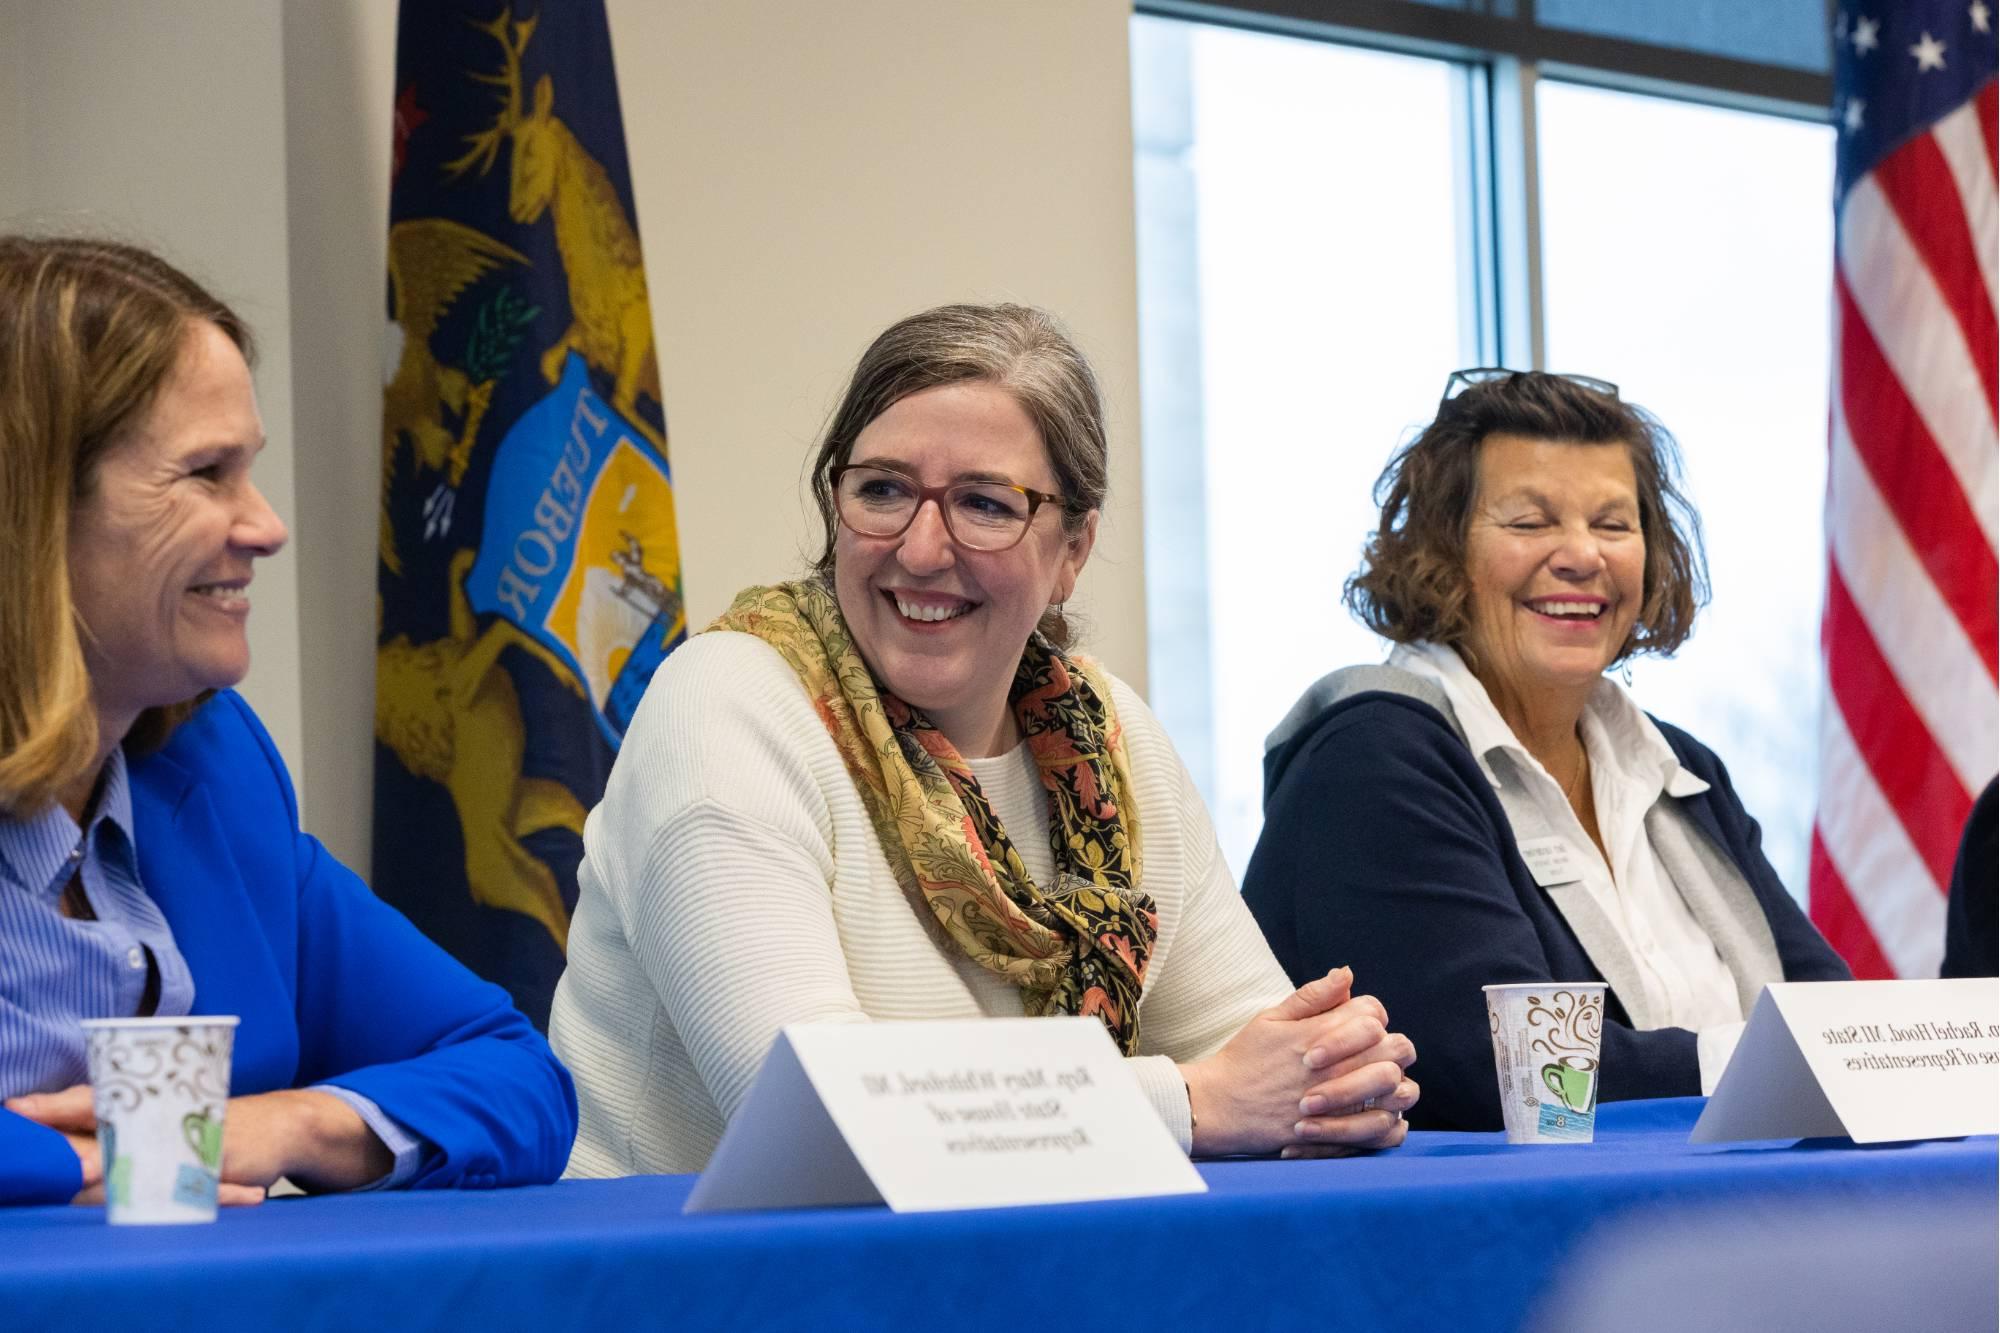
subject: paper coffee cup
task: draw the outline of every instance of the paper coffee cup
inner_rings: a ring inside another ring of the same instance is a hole
[[[235,1016],[87,1020],[83,1023],[103,1167],[108,1220],[113,1224],[165,1224],[213,1221],[216,1215],[223,1128],[230,1078]]]
[[[1556,982],[1483,986],[1508,1143],[1589,1143],[1594,1139],[1605,984]]]

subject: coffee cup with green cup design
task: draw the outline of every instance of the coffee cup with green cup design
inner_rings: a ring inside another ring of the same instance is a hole
[[[109,1221],[117,1225],[204,1222],[215,1218],[236,1016],[86,1020],[84,1026]]]
[[[1591,1111],[1595,1104],[1597,1060],[1587,1056],[1569,1054],[1561,1057],[1555,1062],[1541,1066],[1543,1081],[1572,1111],[1581,1112]]]
[[[1484,986],[1504,1123],[1510,1144],[1589,1143],[1594,1137],[1605,990],[1602,982],[1541,982]]]

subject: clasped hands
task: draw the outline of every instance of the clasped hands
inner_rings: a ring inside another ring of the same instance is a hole
[[[1408,1132],[1402,1114],[1417,1102],[1420,1089],[1404,1072],[1416,1057],[1412,1043],[1402,1034],[1389,1031],[1386,1010],[1373,996],[1352,996],[1353,972],[1343,966],[1305,985],[1249,1023],[1210,1058],[1180,1066],[1196,1122],[1193,1150],[1196,1156],[1277,1153],[1285,1157],[1327,1157],[1398,1146]]]
[[[283,1176],[310,1190],[339,1190],[367,1184],[388,1173],[394,1162],[387,1148],[350,1105],[322,1090],[283,1090],[231,1098],[226,1111],[218,1202],[226,1206],[262,1203],[270,1186]],[[25,1095],[6,1100],[5,1109],[62,1133],[79,1157],[84,1187],[72,1202],[83,1204],[103,1203],[103,1164],[96,1137],[96,1121],[90,1086],[81,1083],[57,1092]]]

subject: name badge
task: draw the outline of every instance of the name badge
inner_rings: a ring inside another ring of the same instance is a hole
[[[1575,862],[1574,851],[1567,839],[1557,836],[1521,840],[1518,844],[1519,851],[1537,885],[1545,888],[1578,881],[1583,877]]]

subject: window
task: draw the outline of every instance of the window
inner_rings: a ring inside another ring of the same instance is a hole
[[[1152,699],[1214,813],[1224,853],[1240,876],[1260,828],[1262,739],[1314,678],[1344,664],[1380,660],[1386,647],[1347,616],[1339,596],[1375,514],[1371,485],[1393,449],[1430,416],[1450,368],[1498,361],[1603,376],[1662,419],[1682,445],[1691,498],[1703,517],[1715,595],[1688,647],[1672,662],[1641,660],[1628,674],[1641,705],[1718,746],[1785,882],[1802,895],[1815,785],[1831,235],[1832,132],[1820,117],[1742,109],[1761,92],[1738,58],[1704,67],[1735,83],[1733,108],[1537,75],[1534,61],[1429,41],[1395,51],[1141,14],[1132,21]],[[1780,94],[1811,91],[1811,41],[1765,26]],[[1512,31],[1497,17],[1433,12],[1417,21],[1426,33]],[[1631,48],[1629,41],[1556,34],[1564,55]],[[1675,42],[1704,50],[1698,31]]]
[[[1703,521],[1714,596],[1688,645],[1672,660],[1642,659],[1631,670],[1634,692],[1646,708],[1716,745],[1745,804],[1764,826],[1766,854],[1789,887],[1803,893],[1817,782],[1818,623],[1826,561],[1823,531],[1832,249],[1833,131],[1830,127],[1544,81],[1538,89],[1547,357],[1550,367],[1584,369],[1620,384],[1623,395],[1655,412],[1681,442],[1689,494]],[[1599,163],[1623,158],[1647,164],[1643,188],[1609,189]]]
[[[1241,874],[1261,823],[1261,740],[1308,684],[1333,666],[1379,655],[1372,636],[1340,610],[1340,590],[1375,513],[1370,491],[1391,444],[1441,388],[1445,370],[1474,358],[1468,332],[1471,243],[1454,147],[1465,76],[1451,64],[1274,36],[1142,18],[1135,21],[1142,121],[1139,130],[1141,334],[1148,609],[1153,702],[1198,781],[1230,862]]]

